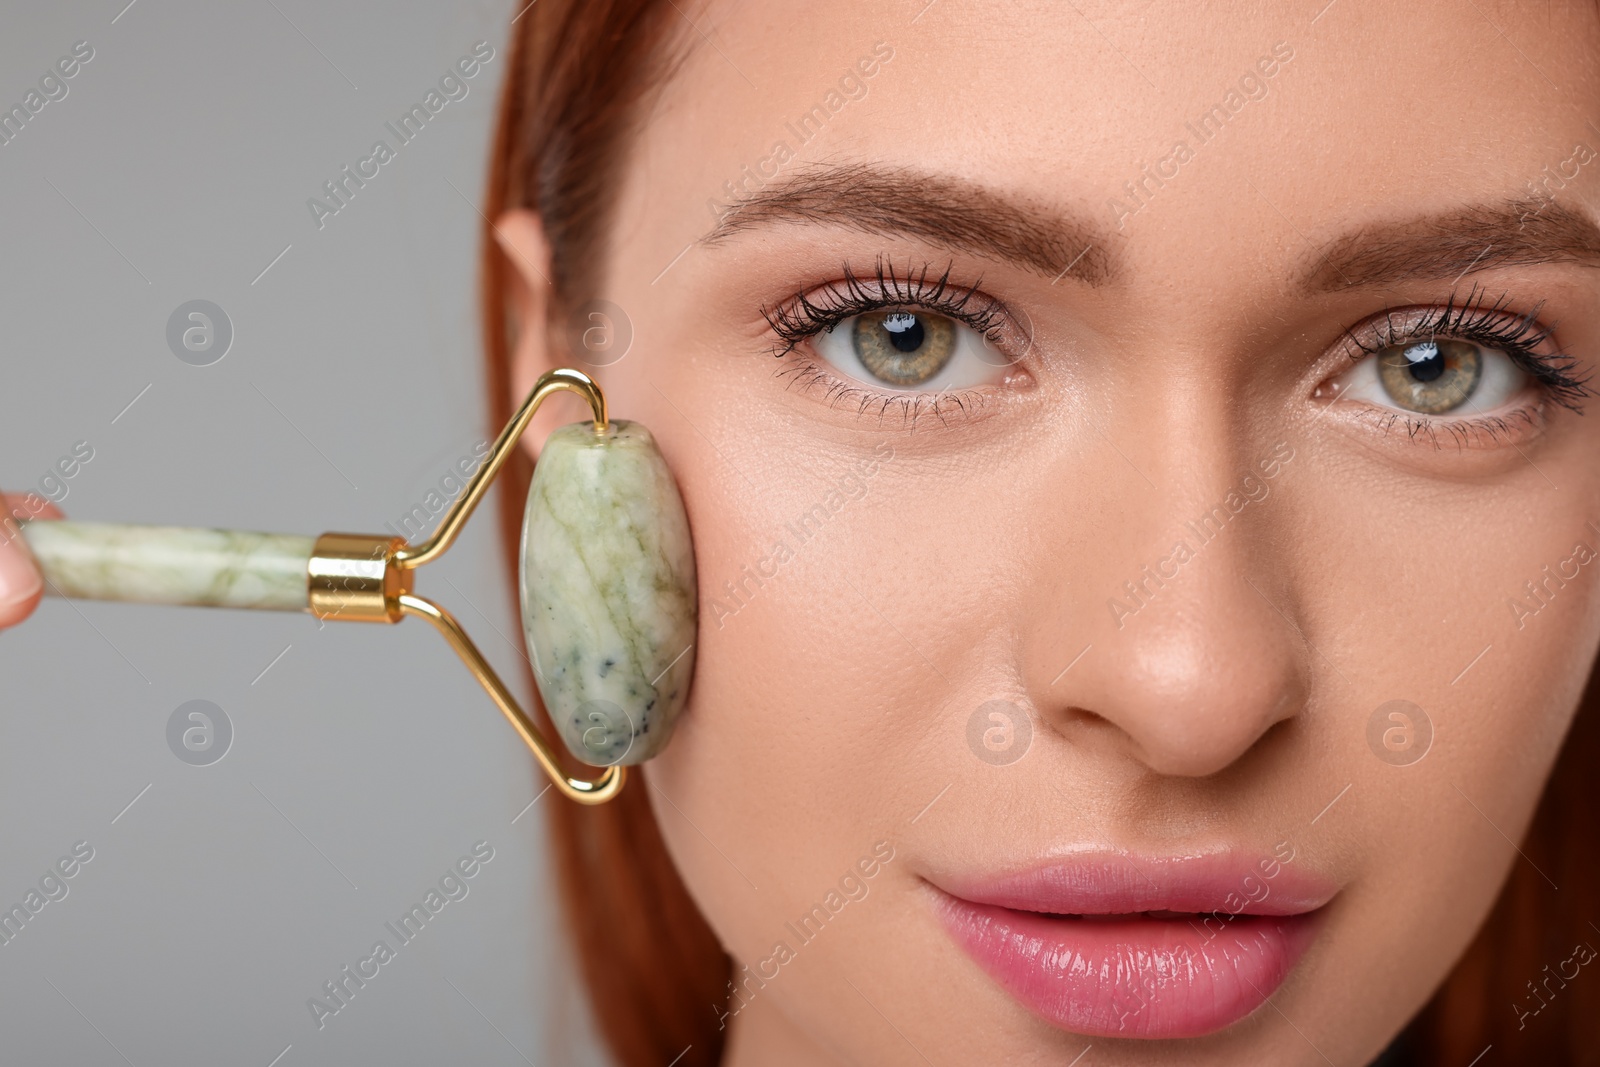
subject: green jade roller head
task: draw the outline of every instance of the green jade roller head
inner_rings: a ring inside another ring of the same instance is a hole
[[[530,488],[520,545],[522,621],[539,690],[568,748],[582,760],[606,765],[635,763],[654,757],[665,745],[689,689],[696,624],[695,566],[686,517],[672,476],[647,429],[636,423],[616,420],[600,435],[584,422],[557,429],[546,440]]]
[[[418,546],[388,535],[328,533],[318,538],[238,531],[64,521],[28,521],[20,528],[44,575],[47,594],[73,598],[273,610],[304,610],[325,620],[394,623],[410,615],[422,616],[441,632],[516,729],[556,787],[571,799],[593,805],[615,797],[625,779],[625,766],[646,761],[664,750],[687,698],[693,671],[697,615],[695,562],[687,517],[673,477],[649,432],[641,424],[609,419],[599,386],[580,371],[563,368],[544,374],[433,534]],[[529,490],[521,539],[520,594],[524,631],[539,693],[565,746],[580,762],[606,769],[594,779],[572,778],[562,769],[556,753],[453,616],[434,602],[413,592],[414,570],[446,552],[512,451],[543,399],[565,389],[588,400],[594,419],[554,430],[541,450]]]

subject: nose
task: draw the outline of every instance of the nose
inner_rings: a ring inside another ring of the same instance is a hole
[[[1085,591],[1074,600],[1094,623],[1086,629],[1076,624],[1077,642],[1040,644],[1029,654],[1042,656],[1038,671],[1030,671],[1038,709],[1048,725],[1074,744],[1112,750],[1162,775],[1200,777],[1222,772],[1252,750],[1273,727],[1302,713],[1308,698],[1315,653],[1303,631],[1287,559],[1289,502],[1270,492],[1258,501],[1242,495],[1219,478],[1209,494],[1183,494],[1181,501],[1153,492],[1146,506],[1123,512],[1115,530],[1102,529],[1095,539],[1124,548],[1075,555],[1101,561],[1071,583]],[[1090,645],[1071,669],[1050,680],[1086,640]],[[1227,503],[1231,491],[1239,512],[1203,503],[1211,495]],[[1058,596],[1053,608],[1059,618],[1064,608]]]

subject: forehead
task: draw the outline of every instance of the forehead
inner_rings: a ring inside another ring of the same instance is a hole
[[[1594,3],[1384,2],[1353,0],[1299,4],[974,3],[946,0],[876,3],[863,0],[716,0],[680,19],[686,56],[642,131],[631,207],[647,218],[672,218],[678,248],[715,221],[710,208],[776,182],[804,164],[876,161],[976,182],[1026,200],[1067,210],[1105,227],[1129,261],[1171,253],[1261,253],[1264,235],[1287,256],[1361,224],[1447,205],[1526,196],[1556,173],[1572,175],[1577,145],[1600,150],[1600,19]],[[1600,188],[1594,173],[1581,173],[1577,189]]]

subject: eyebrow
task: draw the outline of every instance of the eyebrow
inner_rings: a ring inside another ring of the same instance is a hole
[[[965,180],[873,164],[815,165],[770,189],[761,189],[723,208],[719,222],[699,243],[714,245],[743,232],[777,224],[828,224],[878,236],[912,236],[946,249],[1011,262],[1056,281],[1067,275],[1095,287],[1114,278],[1109,237],[1082,218],[1045,208]]]
[[[1335,291],[1355,287],[1382,287],[1410,279],[1458,280],[1467,274],[1507,266],[1566,263],[1600,268],[1600,228],[1586,215],[1550,198],[1521,198],[1491,204],[1473,205],[1408,221],[1370,225],[1331,241],[1301,275],[1301,287],[1310,292]]]

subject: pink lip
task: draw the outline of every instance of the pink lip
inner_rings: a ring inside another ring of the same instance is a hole
[[[953,936],[986,972],[1020,1001],[1053,1024],[1082,1035],[1154,1039],[1200,1036],[1224,1028],[1259,1008],[1286,977],[1316,936],[1324,906],[1334,895],[1334,886],[1295,863],[1290,850],[1276,854],[1215,853],[1192,857],[1138,858],[1118,853],[1086,852],[997,878],[979,879],[958,875],[937,878],[938,912]]]

